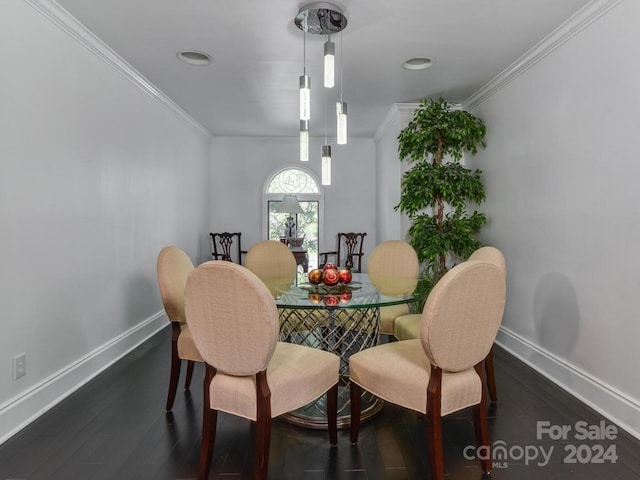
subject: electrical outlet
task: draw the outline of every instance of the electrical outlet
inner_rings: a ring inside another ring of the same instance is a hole
[[[26,353],[22,353],[14,357],[13,362],[13,379],[16,380],[26,375]]]

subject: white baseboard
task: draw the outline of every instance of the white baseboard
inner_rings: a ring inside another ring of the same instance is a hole
[[[132,328],[40,382],[21,394],[0,405],[0,445],[6,441],[18,432],[128,353],[169,324],[163,310]]]
[[[497,344],[562,388],[636,438],[640,439],[640,401],[603,382],[599,379],[569,363],[503,326],[498,333],[496,340]]]

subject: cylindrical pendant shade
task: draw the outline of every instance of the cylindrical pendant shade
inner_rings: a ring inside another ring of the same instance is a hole
[[[300,161],[306,162],[309,161],[309,120],[300,120]]]
[[[327,145],[323,145],[321,151],[322,159],[321,168],[322,166],[321,179],[322,185],[331,185],[331,146]]]
[[[310,77],[306,74],[299,77],[300,91],[300,120],[310,120]]]
[[[347,143],[347,102],[336,102],[337,126],[337,144],[343,145]]]
[[[324,87],[328,88],[332,88],[334,86],[335,56],[335,44],[329,40],[324,44]]]

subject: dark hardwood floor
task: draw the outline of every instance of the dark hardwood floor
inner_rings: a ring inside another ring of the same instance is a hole
[[[168,327],[41,417],[0,447],[0,479],[56,480],[123,479],[191,479],[196,477],[200,442],[203,368],[197,365],[190,393],[180,389],[171,415],[164,412],[169,368],[169,331]],[[501,349],[495,351],[498,402],[490,407],[490,432],[492,443],[506,448],[507,456],[493,468],[492,478],[520,480],[536,479],[631,480],[640,478],[640,441],[618,428],[616,439],[576,440],[576,422],[584,421],[593,430],[604,418]],[[362,426],[358,446],[351,446],[346,429],[339,431],[338,448],[330,448],[326,432],[300,428],[276,418],[272,429],[269,479],[428,479],[429,473],[423,421],[417,414],[386,403],[379,415]],[[252,432],[250,422],[221,413],[218,418],[218,430],[210,479],[252,478]],[[443,424],[446,478],[450,480],[477,480],[482,478],[479,462],[469,458],[474,450],[474,433],[470,411],[445,417]],[[569,425],[572,430],[565,440],[537,439],[537,421],[548,421],[551,427]],[[547,464],[541,459],[541,449],[554,449]],[[520,455],[529,452],[529,461]]]

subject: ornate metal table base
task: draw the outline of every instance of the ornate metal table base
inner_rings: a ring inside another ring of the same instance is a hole
[[[340,356],[340,379],[338,391],[338,428],[350,425],[349,359],[352,354],[379,344],[379,309],[375,307],[363,307],[361,308],[302,308],[298,309],[290,308],[281,309],[280,315],[281,321],[280,340],[330,351]],[[291,423],[313,428],[327,428],[325,396],[283,417]],[[362,397],[362,422],[379,412],[383,405],[383,401],[365,391]]]

